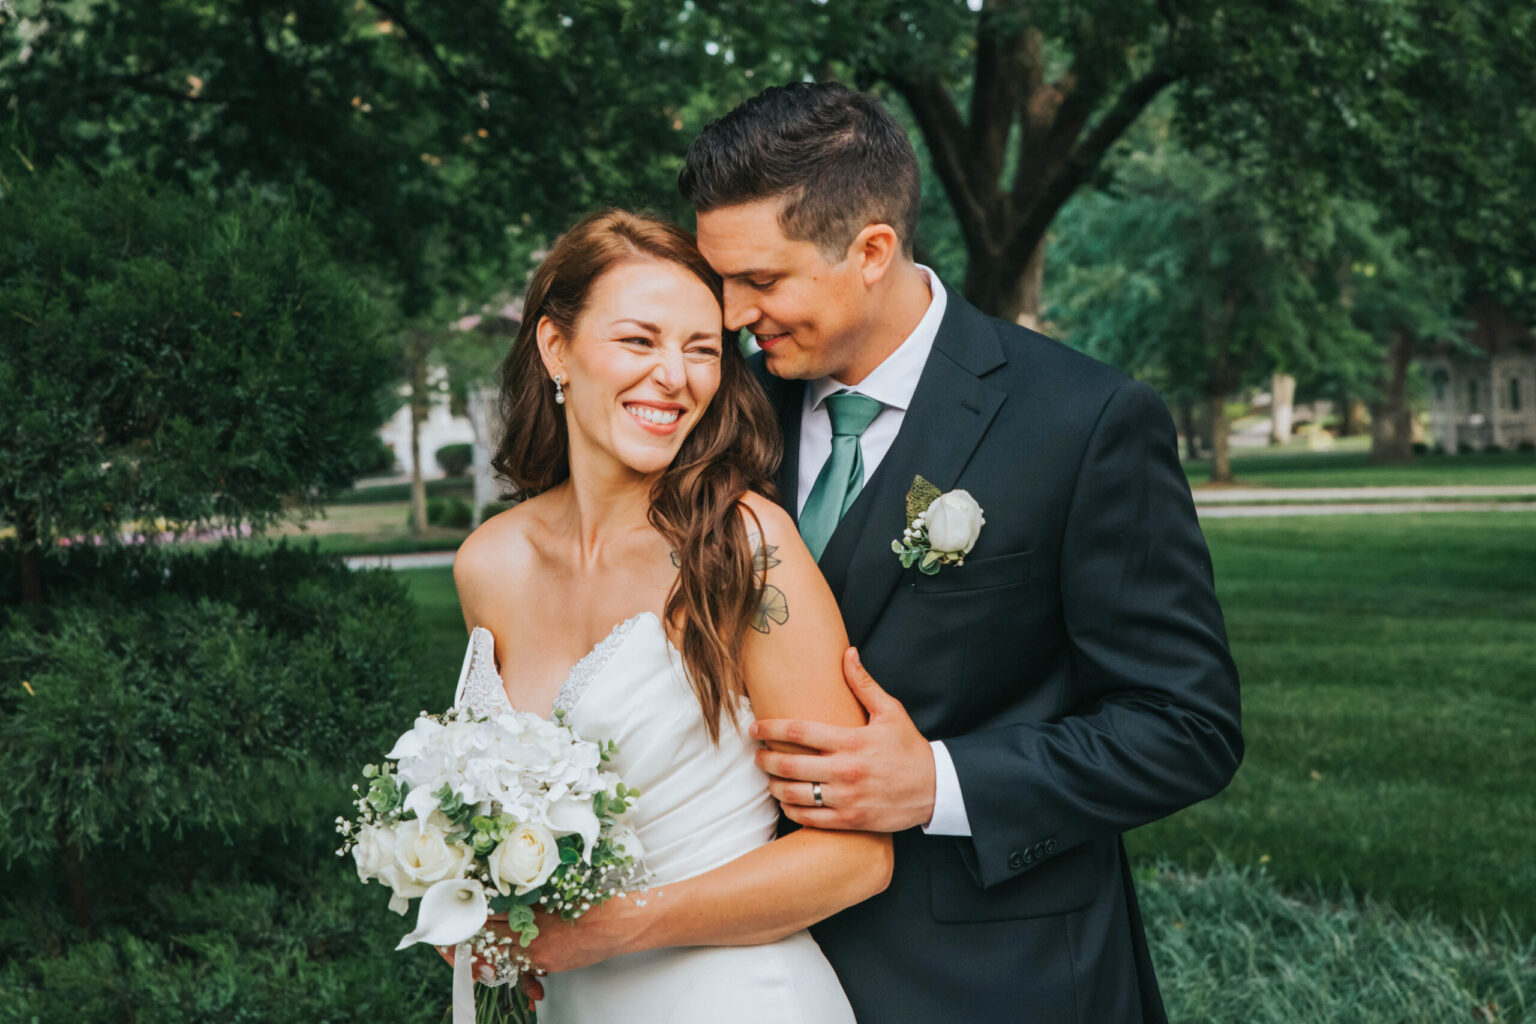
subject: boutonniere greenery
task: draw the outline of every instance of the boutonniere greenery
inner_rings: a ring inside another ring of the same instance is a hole
[[[915,565],[926,575],[936,574],[943,565],[963,565],[964,557],[973,549],[985,520],[981,507],[966,490],[943,492],[919,474],[906,495],[907,526],[901,539],[892,541],[892,551],[900,557],[904,569]]]

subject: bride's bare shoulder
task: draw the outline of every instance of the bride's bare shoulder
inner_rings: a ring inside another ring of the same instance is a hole
[[[462,604],[468,605],[485,590],[523,577],[533,561],[537,539],[544,528],[542,514],[544,503],[539,496],[517,504],[487,519],[467,537],[457,550],[453,565],[453,574]]]
[[[785,535],[798,536],[794,522],[786,511],[772,499],[755,491],[746,491],[738,501],[738,508],[743,509],[743,516],[749,533],[761,532],[772,543],[778,543]]]

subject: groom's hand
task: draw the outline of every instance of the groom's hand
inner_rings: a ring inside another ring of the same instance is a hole
[[[765,719],[752,724],[751,733],[756,739],[797,745],[813,753],[784,753],[767,749],[757,752],[757,764],[771,775],[770,788],[788,818],[803,825],[826,829],[892,832],[926,824],[932,819],[935,795],[935,769],[931,747],[912,722],[901,703],[884,691],[862,666],[856,650],[850,647],[844,654],[843,669],[847,685],[868,712],[868,723],[861,727],[840,727],[812,721]],[[817,806],[815,783],[820,783],[821,806]]]

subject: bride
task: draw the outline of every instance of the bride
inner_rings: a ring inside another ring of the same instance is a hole
[[[558,241],[531,280],[518,340],[501,369],[506,432],[493,464],[527,499],[481,525],[459,550],[453,573],[471,639],[462,699],[483,713],[513,707],[547,716],[560,712],[581,736],[617,741],[616,771],[642,794],[633,811],[652,888],[595,908],[573,925],[545,917],[529,953],[548,970],[538,1018],[546,1024],[607,1021],[851,1024],[853,1017],[836,977],[805,927],[883,890],[893,865],[890,836],[801,829],[775,840],[779,812],[746,731],[755,715],[862,725],[864,713],[843,682],[840,663],[847,641],[836,604],[789,516],[766,496],[780,447],[771,413],[734,342],[722,336],[721,285],[685,230],[620,210],[589,215]]]

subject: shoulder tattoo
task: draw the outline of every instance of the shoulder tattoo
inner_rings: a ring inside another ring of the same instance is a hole
[[[765,581],[758,606],[749,622],[753,629],[766,635],[773,624],[782,625],[787,622],[789,614],[786,596],[780,588]],[[755,530],[750,534],[755,544],[753,555],[753,567],[755,575],[764,576],[769,569],[782,563],[776,556],[777,546],[765,544]],[[671,562],[676,567],[681,568],[681,560],[677,551],[671,551]]]
[[[751,619],[751,626],[760,633],[767,634],[773,624],[782,625],[787,622],[789,613],[787,599],[781,589],[766,582],[766,571],[782,562],[775,556],[776,546],[767,544],[754,530],[753,535],[756,542],[753,555],[754,572],[765,579],[758,608]]]

